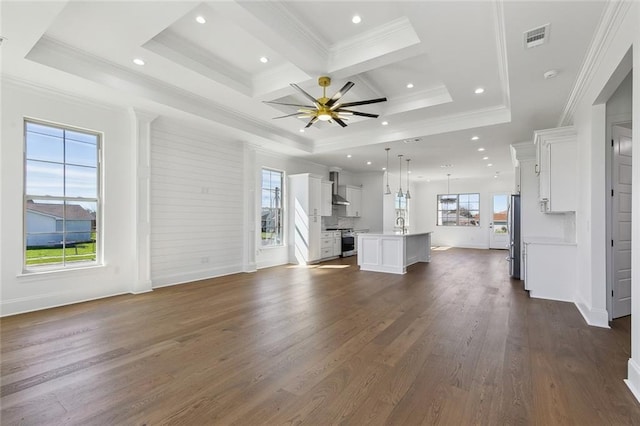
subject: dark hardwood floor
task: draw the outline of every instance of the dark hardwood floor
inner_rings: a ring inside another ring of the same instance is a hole
[[[38,424],[118,425],[127,424],[243,425],[269,424],[508,425],[617,425],[640,424],[640,407],[623,382],[630,353],[630,318],[615,321],[610,330],[588,327],[573,304],[530,299],[519,281],[509,279],[503,251],[452,249],[433,252],[432,263],[415,265],[403,276],[358,271],[353,257],[308,268],[285,266],[160,289],[148,294],[122,296],[1,319],[1,425]]]

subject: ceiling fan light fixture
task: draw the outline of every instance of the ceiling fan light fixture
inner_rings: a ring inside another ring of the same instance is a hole
[[[343,95],[347,93],[355,84],[349,81],[337,92],[331,97],[327,97],[326,93],[326,89],[331,83],[331,78],[327,76],[322,76],[318,78],[318,85],[323,88],[323,95],[316,99],[295,83],[289,84],[304,96],[311,105],[273,101],[263,101],[266,103],[280,105],[293,106],[298,108],[298,113],[290,114],[273,118],[277,119],[289,117],[297,115],[300,118],[311,118],[305,127],[306,129],[318,121],[324,121],[330,123],[334,122],[343,127],[347,127],[347,117],[352,115],[357,116],[373,118],[378,118],[379,114],[375,114],[345,109],[354,106],[367,105],[387,101],[386,97],[343,103],[339,102]]]

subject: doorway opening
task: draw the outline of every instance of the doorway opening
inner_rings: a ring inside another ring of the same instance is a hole
[[[508,223],[508,211],[510,196],[510,194],[504,193],[496,193],[492,195],[492,202],[491,221],[489,225],[490,236],[489,241],[489,249],[508,249],[509,244]]]

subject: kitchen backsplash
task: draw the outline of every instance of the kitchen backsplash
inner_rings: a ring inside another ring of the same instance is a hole
[[[356,218],[349,217],[331,216],[322,217],[323,225],[323,229],[330,228],[355,228]]]

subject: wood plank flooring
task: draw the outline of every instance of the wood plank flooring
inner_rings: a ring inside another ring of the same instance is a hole
[[[451,249],[433,252],[432,263],[415,265],[403,276],[358,271],[354,257],[308,267],[285,266],[160,289],[148,294],[122,296],[1,319],[0,424],[145,425],[165,424],[206,425],[309,424],[448,425],[482,424],[491,425],[640,425],[640,406],[623,383],[630,351],[630,318],[614,321],[611,330],[588,327],[572,304],[530,299],[519,281],[509,279],[503,251]]]

